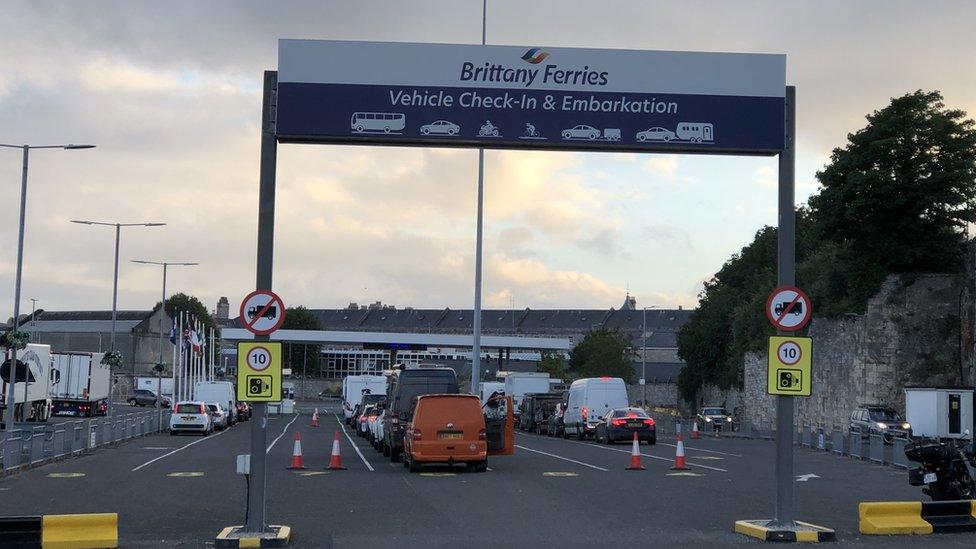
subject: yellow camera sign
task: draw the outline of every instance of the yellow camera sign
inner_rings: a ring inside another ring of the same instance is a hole
[[[780,336],[774,336],[769,338],[768,359],[768,375],[767,390],[768,394],[788,396],[810,396],[812,385],[811,371],[812,355],[812,339],[808,337]]]
[[[238,354],[237,397],[238,401],[263,402],[276,402],[281,400],[282,372],[282,347],[280,342],[239,342],[237,349]]]

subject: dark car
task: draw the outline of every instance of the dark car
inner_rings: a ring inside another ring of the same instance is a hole
[[[387,405],[383,420],[384,441],[390,452],[389,456],[392,462],[398,462],[402,455],[404,429],[412,419],[414,406],[420,396],[430,394],[458,394],[460,391],[456,372],[452,368],[419,366],[414,368],[401,367],[387,377]]]
[[[911,425],[904,420],[894,409],[883,405],[866,405],[855,408],[850,417],[849,427],[850,433],[860,433],[863,438],[873,434],[877,434],[882,436],[885,443],[892,443],[895,437],[904,438],[910,438],[912,434]]]
[[[145,389],[136,389],[126,401],[132,406],[156,406],[157,396],[153,391]],[[169,407],[171,403],[169,398],[163,395],[162,400],[162,407]]]
[[[541,435],[540,423],[547,421],[556,403],[560,402],[562,396],[558,393],[527,393],[523,398],[520,404],[518,417],[517,428],[523,431],[535,431]]]
[[[696,417],[698,424],[699,430],[713,430],[718,431],[727,429],[733,431],[733,417],[723,407],[717,406],[706,406],[701,408]]]
[[[350,425],[354,428],[358,428],[360,417],[365,410],[367,406],[379,404],[386,401],[387,398],[385,394],[374,394],[368,393],[363,395],[359,404],[357,404],[350,419]]]
[[[632,441],[635,433],[641,443],[656,444],[656,427],[655,422],[642,408],[629,407],[610,410],[601,417],[595,428],[595,439],[597,443],[603,442],[609,444],[620,441]]]

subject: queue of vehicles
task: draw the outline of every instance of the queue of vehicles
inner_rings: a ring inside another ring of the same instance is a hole
[[[206,436],[214,432],[226,429],[237,423],[251,419],[251,405],[236,400],[234,383],[228,381],[199,381],[194,386],[194,399],[176,402],[170,420],[170,436],[186,432],[197,433]]]

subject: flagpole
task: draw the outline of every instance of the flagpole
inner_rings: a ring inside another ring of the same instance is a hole
[[[176,391],[176,347],[174,343],[173,347],[171,375],[172,376],[171,405],[175,405],[178,399],[178,395]],[[176,317],[171,317],[171,332],[173,336],[173,339],[176,339],[176,325],[177,327]],[[173,343],[172,339],[170,343]]]
[[[177,350],[177,355],[178,387],[179,400],[185,400],[184,390],[185,386],[183,366],[183,312],[180,310],[177,327],[177,342],[176,346]]]

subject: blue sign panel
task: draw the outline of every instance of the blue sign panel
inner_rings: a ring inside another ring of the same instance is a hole
[[[509,148],[775,154],[784,146],[785,57],[778,55],[521,48],[509,46],[473,46],[285,40],[280,45],[276,135],[281,141]]]

